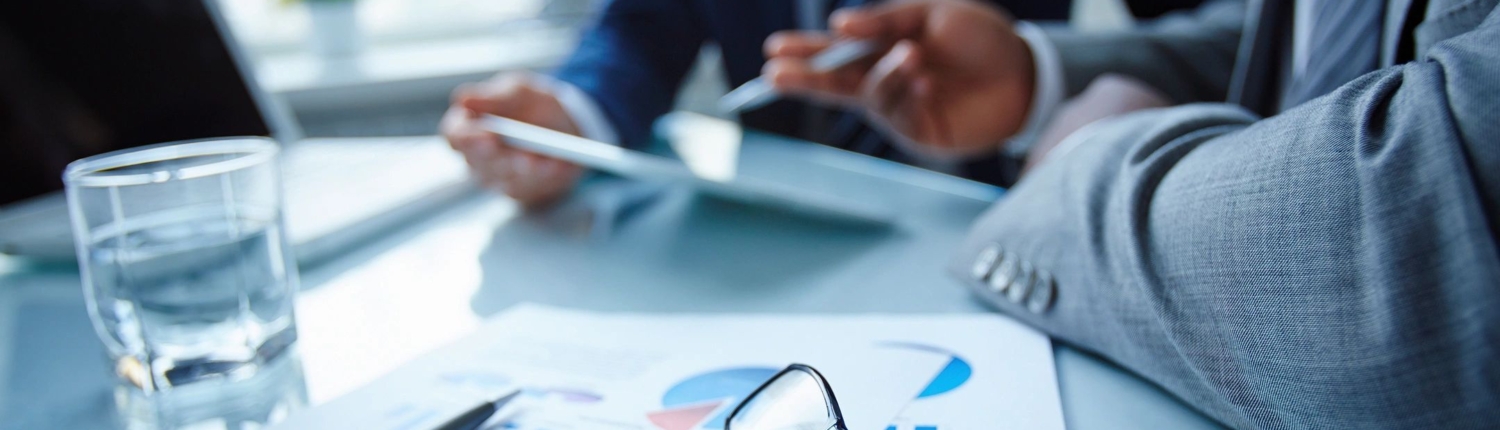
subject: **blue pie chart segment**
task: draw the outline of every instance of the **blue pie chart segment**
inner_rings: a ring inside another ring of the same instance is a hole
[[[777,373],[779,369],[764,367],[737,367],[703,373],[689,378],[675,385],[664,394],[662,399],[663,407],[668,409],[712,401],[722,401],[728,404],[736,404]],[[721,428],[730,408],[725,408],[724,412],[706,422],[702,428]]]
[[[968,362],[955,354],[950,361],[918,396],[919,399],[940,395],[956,389],[966,383],[972,375],[972,368]]]
[[[973,369],[970,363],[957,354],[942,348],[922,344],[902,342],[891,342],[884,344],[889,347],[910,349],[923,351],[950,356],[950,361],[917,397],[919,399],[937,396],[954,390],[962,386],[972,377]]]

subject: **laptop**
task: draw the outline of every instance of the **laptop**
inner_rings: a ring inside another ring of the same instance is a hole
[[[315,262],[473,193],[465,162],[438,137],[303,139],[293,118],[281,104],[260,90],[247,62],[219,13],[216,0],[51,0],[0,2],[0,253],[43,259],[71,260],[76,257],[61,183],[63,168],[72,160],[106,152],[162,142],[229,136],[269,136],[282,143],[285,226],[300,263]]]

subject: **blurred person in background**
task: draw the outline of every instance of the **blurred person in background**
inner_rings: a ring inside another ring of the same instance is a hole
[[[713,43],[719,47],[728,84],[734,88],[762,74],[766,38],[778,31],[797,29],[823,32],[833,10],[869,3],[865,0],[766,0],[744,1],[691,0],[610,0],[565,65],[551,75],[507,72],[483,83],[467,85],[455,90],[452,106],[443,119],[441,131],[457,151],[462,152],[474,172],[486,186],[502,191],[528,207],[544,206],[567,194],[584,171],[576,165],[508,147],[499,137],[480,130],[475,121],[481,113],[495,114],[608,143],[639,147],[649,141],[653,121],[670,110],[703,45]],[[1023,159],[1000,152],[958,158],[935,156],[893,146],[886,135],[868,128],[860,115],[814,107],[800,102],[783,101],[741,116],[746,127],[802,138],[853,151],[927,167],[994,184],[1007,185],[1018,176]],[[1071,1],[993,0],[1019,19],[1056,21],[1067,19]],[[1194,5],[1202,0],[1134,0],[1128,3],[1139,16],[1157,15],[1171,9]]]
[[[1088,35],[1059,29],[1029,39],[1002,10],[966,0],[918,0],[839,12],[833,19],[832,35],[887,41],[895,47],[873,64],[814,74],[805,59],[829,44],[830,35],[791,32],[775,37],[767,74],[782,91],[860,111],[896,138],[930,152],[957,156],[996,152],[1062,97],[1075,94],[1087,102],[1053,122],[1071,124],[1055,146],[1032,147],[1033,169],[977,222],[950,269],[991,305],[1054,336],[1102,355],[1159,384],[1226,425],[1237,428],[1494,428],[1500,421],[1500,189],[1500,0],[1216,0],[1189,14],[1124,31]]]

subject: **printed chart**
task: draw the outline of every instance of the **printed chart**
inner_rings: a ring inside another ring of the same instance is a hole
[[[689,430],[697,428],[720,429],[730,409],[761,384],[773,376],[779,369],[760,367],[739,367],[714,371],[692,376],[674,385],[663,395],[662,402],[664,409],[647,414],[648,419],[661,430]]]
[[[725,420],[732,409],[756,388],[777,373],[781,369],[762,367],[734,367],[689,376],[671,387],[662,397],[662,409],[647,414],[647,419],[660,430],[722,429]],[[938,348],[924,345],[903,343],[891,343],[888,347],[920,350],[945,354],[951,357],[948,363],[918,395],[917,400],[934,397],[953,391],[968,382],[974,371],[972,365],[960,356]],[[938,426],[920,425],[912,427],[892,425],[885,430],[938,430]],[[838,387],[833,387],[836,396]]]

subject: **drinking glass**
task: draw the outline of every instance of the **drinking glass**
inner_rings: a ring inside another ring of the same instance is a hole
[[[308,407],[308,398],[302,364],[295,351],[290,351],[282,357],[270,362],[248,378],[235,380],[202,380],[193,384],[177,386],[168,391],[146,392],[124,382],[116,385],[113,395],[117,430],[243,430],[266,429],[285,420],[289,416]]]
[[[282,229],[280,186],[276,161],[278,145],[268,138],[241,137],[166,143],[113,152],[75,161],[65,170],[64,179],[88,309],[98,335],[106,345],[119,377],[148,393],[205,380],[247,380],[290,348],[297,340],[292,305],[298,277]]]

